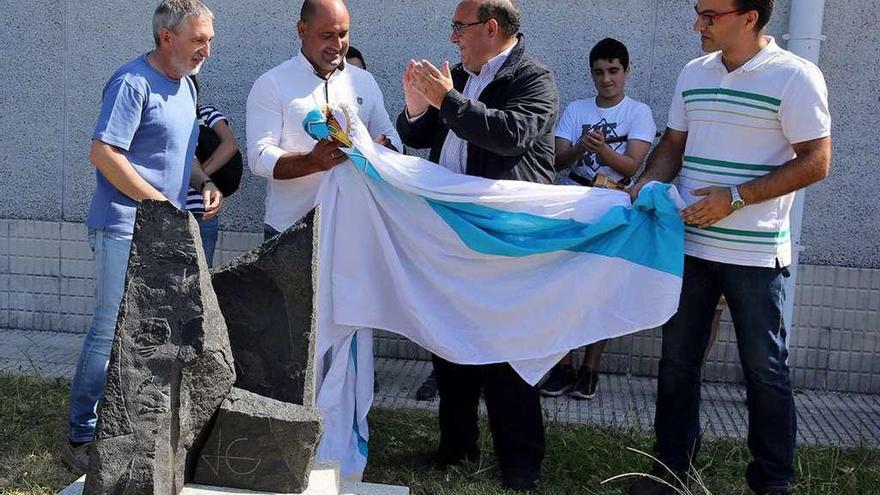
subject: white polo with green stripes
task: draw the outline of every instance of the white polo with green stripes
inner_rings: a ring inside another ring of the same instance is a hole
[[[688,133],[682,167],[676,182],[684,200],[689,204],[701,199],[692,195],[694,190],[711,186],[729,187],[744,183],[771,172],[795,157],[792,144],[829,136],[831,127],[826,85],[821,71],[812,63],[780,48],[769,35],[768,44],[748,62],[736,70],[728,73],[719,51],[696,59],[687,64],[679,76],[669,114],[668,128]],[[760,203],[748,205],[708,228],[686,227],[686,254],[708,260],[740,265],[768,267],[789,265],[791,261],[789,214],[794,197],[793,193]]]

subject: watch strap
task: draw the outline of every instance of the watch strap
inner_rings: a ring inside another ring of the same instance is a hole
[[[731,202],[730,204],[732,209],[737,210],[745,206],[745,203],[738,191],[738,186],[732,186],[729,188],[731,196]]]

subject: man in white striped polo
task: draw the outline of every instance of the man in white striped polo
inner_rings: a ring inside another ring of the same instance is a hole
[[[721,293],[728,299],[747,387],[749,422],[748,444],[753,457],[745,475],[749,486],[758,494],[788,493],[794,474],[796,419],[789,368],[786,324],[783,320],[784,284],[791,258],[789,215],[795,191],[826,178],[831,158],[830,122],[825,81],[818,67],[780,48],[773,39],[762,32],[772,12],[774,0],[697,0],[695,27],[706,55],[689,62],[679,75],[669,114],[667,131],[648,160],[644,175],[632,190],[633,198],[648,180],[674,181],[689,206],[681,212],[686,225],[685,269],[679,311],[664,327],[655,424],[657,458],[683,479],[700,446],[699,403],[702,359],[708,344],[714,309]],[[645,477],[630,487],[630,494],[672,493],[669,487]],[[655,465],[655,474],[668,480],[673,477]]]

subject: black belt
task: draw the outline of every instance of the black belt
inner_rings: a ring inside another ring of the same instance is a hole
[[[578,175],[573,172],[569,172],[569,178],[575,182],[583,186],[589,187],[593,187],[594,180],[588,179],[579,175]]]

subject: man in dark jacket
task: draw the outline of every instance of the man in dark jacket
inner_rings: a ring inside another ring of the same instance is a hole
[[[510,0],[465,0],[458,5],[453,15],[451,42],[460,48],[462,62],[450,70],[448,62],[438,69],[426,60],[410,62],[404,76],[406,107],[396,122],[403,143],[413,148],[431,148],[430,160],[456,172],[493,179],[510,179],[550,184],[554,181],[554,130],[559,108],[558,90],[551,71],[525,51],[523,37],[519,34],[520,14]],[[508,363],[475,366],[455,364],[434,356],[433,360],[440,397],[440,420],[441,437],[436,463],[444,466],[478,458],[478,406],[480,391],[484,391],[491,431],[504,485],[515,490],[528,490],[535,487],[544,453],[544,434],[539,393],[518,375]]]

